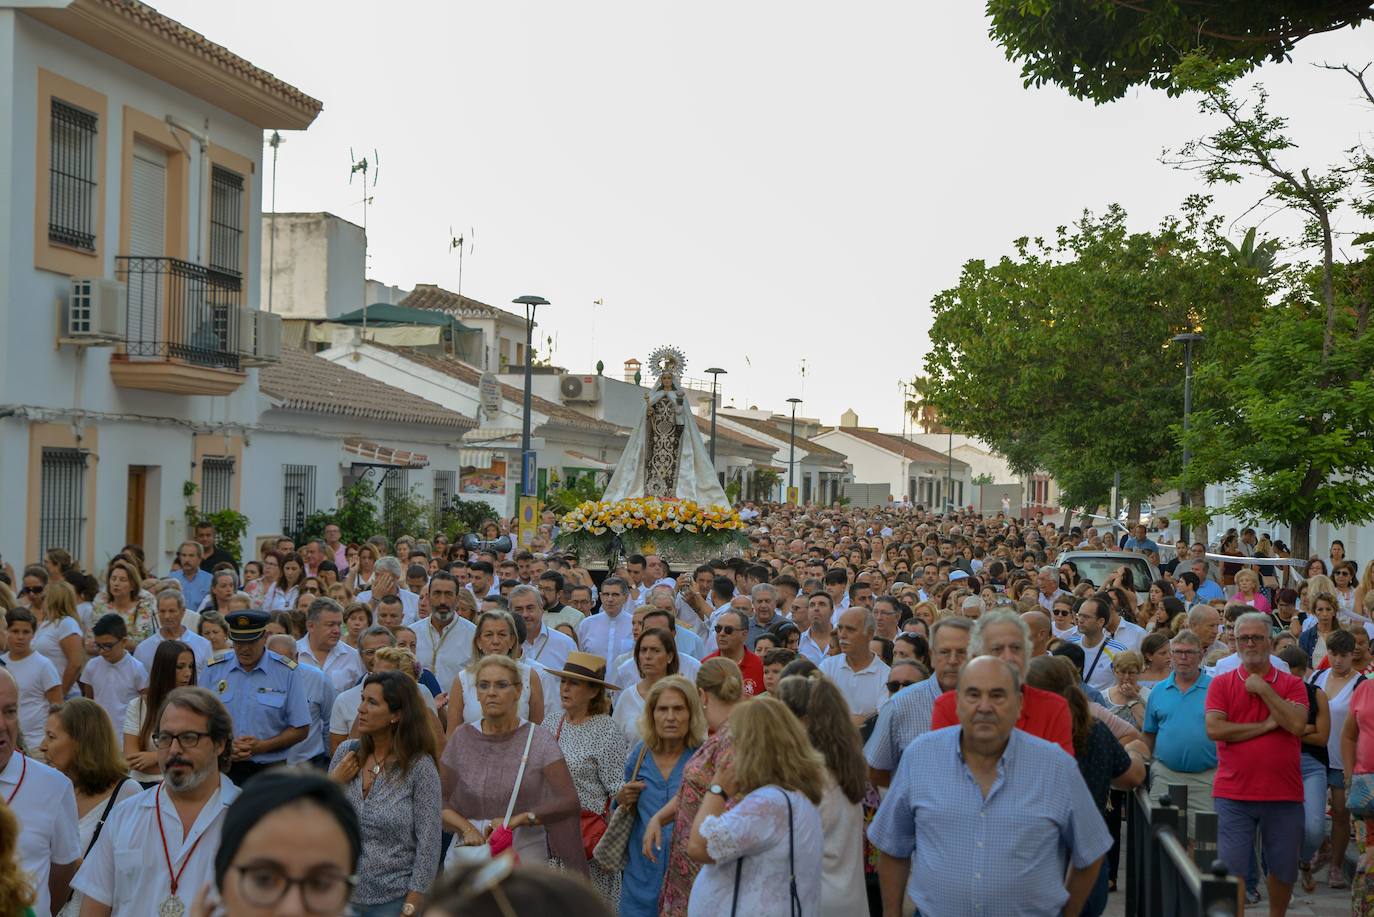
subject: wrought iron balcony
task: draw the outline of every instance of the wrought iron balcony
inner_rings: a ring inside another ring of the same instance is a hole
[[[128,362],[173,361],[208,369],[240,371],[239,310],[243,303],[243,283],[240,275],[169,257],[120,256],[115,259],[118,278],[127,284],[127,329],[124,342],[125,356]]]

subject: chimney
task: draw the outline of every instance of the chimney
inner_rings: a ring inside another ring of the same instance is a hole
[[[857,428],[859,425],[859,418],[852,408],[845,411],[840,418],[840,428]]]

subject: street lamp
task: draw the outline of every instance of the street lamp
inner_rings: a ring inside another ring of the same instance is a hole
[[[716,399],[718,378],[719,374],[726,374],[727,370],[716,367],[705,369],[705,373],[713,375],[711,395],[712,393],[710,427],[710,443],[709,452],[714,474],[715,470],[717,423],[717,403]]]
[[[535,471],[535,459],[531,444],[532,357],[532,336],[537,306],[551,304],[541,296],[527,294],[516,298],[511,302],[525,307],[527,329],[525,355],[522,434],[521,446],[522,458],[521,497],[531,496],[537,489],[534,481]]]
[[[1180,505],[1184,508],[1188,507],[1190,502],[1188,487],[1186,481],[1190,458],[1190,448],[1187,436],[1189,428],[1189,416],[1191,409],[1191,392],[1192,358],[1194,345],[1205,341],[1205,336],[1199,333],[1189,332],[1173,336],[1171,341],[1184,344],[1185,350],[1185,366],[1183,420],[1184,439],[1182,460],[1185,483],[1181,490]],[[1190,541],[1190,533],[1186,522],[1180,521],[1180,540]]]
[[[792,406],[791,411],[788,476],[788,496],[790,496],[794,486],[795,450],[795,424],[797,405],[801,403],[802,399],[794,397],[786,400]]]

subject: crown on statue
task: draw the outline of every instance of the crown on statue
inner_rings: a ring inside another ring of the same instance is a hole
[[[671,375],[675,385],[680,384],[686,364],[686,357],[682,350],[671,346],[662,346],[651,353],[648,359],[648,365],[655,379],[659,379],[666,373]]]

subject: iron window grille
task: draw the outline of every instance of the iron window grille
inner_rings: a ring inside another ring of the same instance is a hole
[[[50,189],[48,235],[50,241],[91,252],[95,251],[95,218],[97,127],[97,116],[53,98],[51,102],[50,125]]]
[[[383,506],[387,502],[397,499],[409,493],[409,470],[402,468],[392,468],[385,472],[383,487]]]
[[[76,448],[43,448],[41,458],[39,538],[41,550],[45,552],[52,548],[65,548],[74,558],[81,559],[86,524],[84,491],[87,453]]]
[[[455,471],[449,470],[447,471],[436,471],[434,475],[433,500],[436,508],[441,509],[448,507],[455,492]]]
[[[283,499],[282,532],[296,539],[304,529],[306,518],[316,510],[315,498],[316,470],[315,466],[296,465],[283,465]]]
[[[201,494],[200,509],[203,514],[209,514],[232,508],[232,488],[234,469],[234,459],[225,457],[205,457],[201,464]]]
[[[242,176],[219,166],[213,166],[211,177],[211,193],[209,227],[209,266],[212,271],[227,275],[237,280],[241,278],[242,264],[241,260],[243,231],[242,214],[244,183]]]

